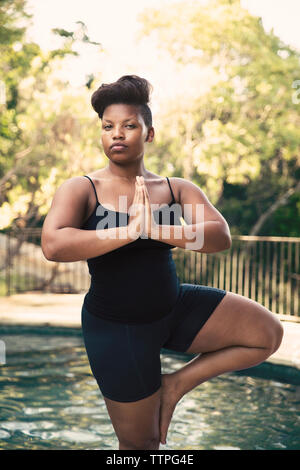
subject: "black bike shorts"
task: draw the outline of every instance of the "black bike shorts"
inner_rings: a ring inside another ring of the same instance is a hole
[[[161,368],[160,353],[162,348],[184,353],[189,347],[197,334],[226,294],[225,290],[202,285],[182,283],[175,306],[169,314],[160,319],[150,323],[136,324],[122,323],[103,319],[88,312],[83,304],[81,313],[82,329],[85,346],[91,369],[103,396],[119,402],[132,402],[148,397],[157,391],[161,385]]]

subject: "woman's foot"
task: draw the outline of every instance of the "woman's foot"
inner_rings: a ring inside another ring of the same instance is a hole
[[[172,416],[177,403],[182,398],[178,393],[176,385],[176,380],[173,374],[162,374],[161,379],[162,383],[161,390],[161,395],[160,418],[160,441],[162,444],[166,444],[167,433]]]

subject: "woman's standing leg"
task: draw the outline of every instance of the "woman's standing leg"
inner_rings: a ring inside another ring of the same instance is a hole
[[[159,449],[160,441],[159,424],[160,398],[161,388],[157,392],[146,398],[133,402],[125,403],[119,402],[104,398],[111,421],[119,441],[119,450],[155,450]]]
[[[138,450],[159,449],[159,427],[161,384],[160,346],[165,334],[162,326],[163,320],[147,324],[134,324],[118,323],[105,320],[93,315],[83,306],[82,311],[82,326],[83,336],[91,370],[97,382],[106,404],[107,410],[119,441],[119,450]]]

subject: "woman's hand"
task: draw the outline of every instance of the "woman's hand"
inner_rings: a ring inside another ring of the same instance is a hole
[[[145,212],[144,224],[143,235],[145,235],[149,238],[156,239],[158,238],[158,233],[159,225],[155,222],[152,210],[151,209],[149,194],[143,177],[141,176],[142,177],[137,177],[142,188],[144,196]]]
[[[158,239],[158,226],[155,221],[153,215],[150,204],[149,194],[143,177],[137,176],[135,186],[135,194],[134,199],[129,211],[130,217],[129,216],[128,230],[129,236],[134,240],[142,236],[146,238]]]
[[[128,233],[131,239],[135,240],[139,238],[143,233],[144,229],[145,211],[145,198],[142,186],[139,181],[139,177],[136,177],[135,188],[135,193],[132,205],[129,209]]]

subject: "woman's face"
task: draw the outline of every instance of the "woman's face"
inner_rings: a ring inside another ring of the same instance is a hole
[[[153,129],[152,127],[148,130],[143,119],[136,106],[127,104],[113,104],[106,107],[102,117],[102,131],[101,138],[104,151],[108,158],[113,161],[128,160],[135,160],[144,155],[144,145],[149,132],[149,137],[146,142],[151,142],[153,138]],[[117,143],[124,144],[125,148],[113,148],[112,146]]]

